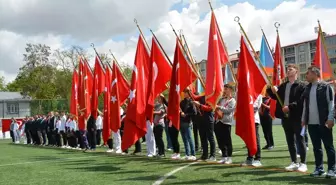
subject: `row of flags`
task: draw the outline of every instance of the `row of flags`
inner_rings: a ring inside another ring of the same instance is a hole
[[[170,126],[180,129],[180,109],[181,93],[185,88],[189,87],[200,95],[204,95],[207,103],[215,110],[216,106],[224,91],[224,84],[236,84],[237,88],[236,127],[236,132],[244,141],[251,154],[255,154],[257,150],[253,103],[262,92],[266,85],[279,85],[286,75],[282,58],[279,34],[277,34],[275,51],[274,55],[263,33],[260,54],[252,53],[253,48],[246,43],[247,38],[241,36],[239,63],[237,76],[234,75],[220,30],[214,12],[212,12],[209,35],[206,74],[206,81],[205,85],[200,77],[193,61],[187,53],[181,39],[177,36],[173,62],[172,64],[154,35],[150,51],[142,35],[139,36],[132,73],[132,78],[129,85],[116,61],[111,65],[102,63],[98,55],[96,55],[94,73],[85,58],[80,58],[79,69],[73,72],[70,113],[78,117],[78,125],[80,130],[85,130],[86,121],[91,114],[96,119],[98,112],[98,96],[104,92],[104,127],[103,138],[106,143],[112,131],[117,132],[120,127],[120,107],[127,102],[126,116],[124,120],[124,134],[122,138],[122,150],[127,149],[147,133],[147,122],[152,123],[155,98],[169,87],[169,95],[167,116],[170,121]],[[317,42],[317,48],[314,63],[321,68],[323,79],[332,77],[330,64],[323,41],[321,26]],[[271,101],[271,115],[274,115],[276,101]],[[267,76],[272,76],[271,81]]]

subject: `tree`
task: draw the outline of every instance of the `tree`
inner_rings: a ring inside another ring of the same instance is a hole
[[[2,75],[0,78],[0,91],[7,91],[7,90],[5,82],[5,79]]]

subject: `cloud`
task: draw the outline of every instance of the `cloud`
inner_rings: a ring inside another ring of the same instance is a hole
[[[149,26],[151,24],[155,24],[160,17],[166,14],[171,6],[176,1],[172,0],[121,0],[70,0],[72,1],[64,0],[51,1],[39,0],[0,0],[0,29],[7,30],[27,35],[49,34],[60,35],[69,35],[80,40],[104,41],[116,35],[130,33],[136,29],[134,25],[133,19],[136,18],[145,26]]]
[[[165,0],[161,1],[153,0],[135,1],[97,0],[84,3],[78,0],[70,1],[61,0],[57,1],[28,0],[12,1],[0,0],[0,64],[13,64],[13,66],[1,68],[4,74],[14,76],[22,64],[22,56],[26,42],[38,42],[48,44],[55,48],[67,45],[82,45],[93,55],[93,51],[89,46],[90,42],[101,41],[96,47],[99,52],[108,53],[110,48],[121,63],[133,64],[138,36],[136,28],[133,22],[133,17],[137,18],[146,36],[147,41],[151,46],[151,36],[146,28],[151,27],[172,61],[175,44],[175,36],[170,26],[170,22],[176,30],[182,29],[194,56],[198,62],[207,57],[208,38],[211,14],[207,0]],[[224,1],[217,0],[213,5],[220,28],[229,53],[235,52],[239,47],[240,32],[238,24],[234,20],[234,16],[239,16],[241,23],[248,35],[256,50],[259,50],[261,35],[260,25],[264,30],[271,47],[275,45],[276,32],[274,26],[274,21],[281,24],[279,31],[282,46],[317,38],[313,28],[317,25],[317,18],[321,21],[322,28],[327,33],[336,33],[336,21],[333,17],[336,12],[336,8],[324,7],[317,5],[307,5],[305,0],[289,1],[283,1],[272,9],[261,9],[248,2],[237,3],[229,6],[222,3]],[[172,5],[176,6],[175,2],[184,8],[178,10],[172,9]],[[127,36],[123,39],[110,39],[119,35]],[[3,5],[8,5],[5,9]]]
[[[4,76],[6,82],[14,80],[21,66],[24,65],[23,57],[23,53],[25,52],[26,43],[42,43],[47,45],[51,47],[51,50],[54,50],[62,46],[61,41],[61,37],[52,35],[50,34],[37,36],[33,36],[27,37],[22,35],[7,31],[0,31],[0,62],[1,66],[0,75]]]

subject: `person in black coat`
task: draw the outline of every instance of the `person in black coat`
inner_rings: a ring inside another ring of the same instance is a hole
[[[288,167],[284,168],[288,171],[294,171],[298,170],[302,172],[307,171],[306,158],[306,146],[304,138],[300,135],[302,127],[301,122],[303,103],[302,95],[305,89],[306,84],[298,79],[299,70],[297,66],[293,64],[289,64],[287,67],[287,76],[288,80],[284,82],[277,87],[272,87],[267,89],[267,93],[269,94],[272,99],[277,100],[275,116],[282,120],[282,125],[284,129],[287,143],[292,163]],[[300,149],[300,158],[301,162],[300,165],[297,161],[296,148],[295,146],[296,140]],[[281,100],[278,100],[275,93],[277,93]],[[280,101],[284,104],[281,107]]]
[[[88,139],[91,150],[95,150],[96,148],[97,138],[96,133],[97,135],[97,128],[95,118],[94,120],[93,116],[90,116],[90,117],[87,122],[87,125]]]

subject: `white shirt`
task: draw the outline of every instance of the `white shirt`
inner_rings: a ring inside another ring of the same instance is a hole
[[[103,124],[102,123],[102,118],[99,114],[96,120],[96,122],[97,130],[103,129],[102,128]]]
[[[75,120],[72,120],[70,121],[68,126],[69,126],[70,131],[75,130],[73,131],[77,131],[77,124]]]
[[[61,126],[61,120],[57,120],[55,125],[55,129],[59,130],[58,131],[59,133]]]
[[[124,113],[123,109],[120,107],[120,115],[121,117]]]
[[[65,131],[66,118],[65,114],[64,116],[62,116],[60,120],[61,122],[61,124],[59,130],[61,131]]]
[[[255,100],[253,105],[254,111],[255,123],[256,123],[260,124],[260,120],[259,111],[258,111],[262,104],[262,95],[259,95],[256,100]]]

